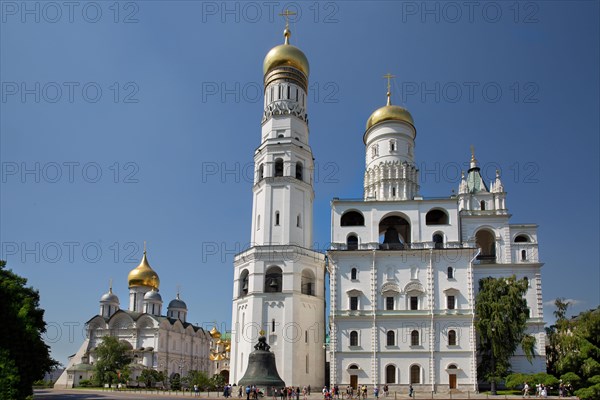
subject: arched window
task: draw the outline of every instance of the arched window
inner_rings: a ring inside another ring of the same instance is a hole
[[[419,365],[414,365],[410,367],[410,383],[413,384],[419,384],[420,382],[421,369]]]
[[[419,346],[420,342],[419,333],[417,330],[413,330],[411,333],[411,346]]]
[[[352,268],[351,271],[351,280],[356,280],[357,278],[357,268]]]
[[[347,249],[350,250],[357,250],[358,248],[358,237],[354,235],[349,235],[347,238]]]
[[[274,175],[275,177],[279,177],[283,176],[284,170],[284,166],[283,159],[279,158],[275,160],[274,171]]]
[[[395,346],[395,335],[394,331],[391,330],[387,332],[386,337],[386,342],[387,346]]]
[[[527,251],[525,250],[521,250],[521,261],[526,261],[527,259]]]
[[[244,296],[248,294],[249,286],[249,281],[248,274],[249,276],[248,270],[243,270],[240,276],[240,281],[239,279],[240,285],[239,294],[240,296]]]
[[[443,247],[443,236],[440,234],[434,234],[432,238],[433,240],[435,250],[436,249],[442,249]]]
[[[476,233],[476,244],[481,250],[480,254],[477,259],[484,260],[494,260],[496,257],[496,253],[495,238],[492,232],[485,230],[481,230]]]
[[[483,201],[480,201],[480,209],[482,210],[486,210],[486,205],[485,201],[481,200]]]
[[[356,211],[347,211],[342,215],[341,220],[341,226],[364,226],[364,217],[360,212]]]
[[[443,211],[439,209],[434,209],[429,211],[426,215],[426,225],[444,225],[448,224],[448,215]]]
[[[455,346],[456,344],[456,331],[454,330],[449,330],[448,333],[448,345],[451,346]]]
[[[514,242],[517,243],[526,243],[530,241],[528,236],[524,235],[519,235],[515,237]]]
[[[392,384],[396,383],[396,367],[393,365],[388,365],[385,370],[385,374],[386,374],[385,380],[386,384]]]
[[[358,332],[356,331],[351,331],[350,334],[350,346],[358,346]]]
[[[282,272],[281,268],[276,266],[272,266],[267,269],[265,276],[265,285],[264,292],[269,293],[282,292]]]
[[[316,294],[314,293],[315,287],[315,277],[312,271],[308,269],[306,269],[302,271],[301,283],[301,293],[304,294],[313,296]]]
[[[410,222],[402,216],[388,216],[379,223],[380,249],[385,250],[400,250],[405,248],[405,244],[410,243]]]
[[[454,279],[454,268],[450,266],[447,269],[447,275],[448,279]]]
[[[280,215],[279,211],[276,211],[275,214],[275,224],[276,226],[280,225]]]
[[[301,180],[303,180],[303,166],[301,162],[297,162],[296,164],[295,171],[295,175],[296,179]]]
[[[258,174],[258,179],[260,180],[264,179],[264,166],[262,163],[259,165]]]

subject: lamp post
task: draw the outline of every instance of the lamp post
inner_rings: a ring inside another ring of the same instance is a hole
[[[492,330],[491,351],[491,363],[492,375],[490,391],[492,395],[497,395],[496,382],[495,377],[496,371],[495,364],[494,347],[494,343],[495,329],[493,326]]]

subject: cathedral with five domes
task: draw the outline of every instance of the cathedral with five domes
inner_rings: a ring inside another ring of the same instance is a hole
[[[117,338],[129,347],[133,358],[130,381],[134,382],[144,369],[151,368],[166,373],[167,378],[177,374],[184,377],[191,370],[203,371],[211,376],[214,371],[214,366],[210,358],[211,350],[215,347],[214,338],[218,332],[209,332],[186,321],[188,309],[178,292],[176,297],[167,304],[166,316],[163,312],[163,300],[159,292],[160,278],[148,261],[145,249],[140,264],[128,274],[129,304],[127,309],[120,309],[120,299],[112,291],[112,287],[100,298],[98,314],[86,322],[86,338],[77,353],[70,358],[67,367],[55,384],[55,387],[69,387],[78,386],[80,381],[92,379],[96,357],[95,350],[103,337],[109,335]]]
[[[419,172],[415,164],[416,124],[408,109],[393,104],[389,81],[386,104],[372,113],[364,131],[365,159],[364,190],[360,199],[333,199],[331,203],[331,246],[325,255],[312,249],[313,209],[313,155],[309,142],[307,103],[309,64],[304,52],[290,44],[291,33],[286,24],[284,43],[269,50],[264,60],[264,105],[260,143],[254,154],[255,169],[251,231],[252,247],[234,257],[234,265],[230,382],[239,382],[247,368],[248,356],[259,336],[265,336],[275,356],[278,372],[287,385],[320,387],[326,385],[389,385],[392,389],[411,386],[420,391],[477,390],[477,343],[474,300],[480,278],[512,276],[528,279],[527,301],[530,313],[527,332],[537,339],[531,364],[520,351],[512,359],[514,372],[545,372],[545,339],[542,304],[541,263],[538,256],[537,225],[511,223],[500,172],[489,186],[484,182],[473,148],[468,171],[464,172],[456,195],[428,199],[420,195]]]

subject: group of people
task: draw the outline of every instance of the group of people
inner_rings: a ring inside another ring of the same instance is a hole
[[[553,388],[548,386],[541,383],[535,384],[535,397],[545,398],[548,396],[548,392]],[[573,389],[571,383],[564,384],[561,379],[558,390],[559,394],[559,397],[567,397],[571,393]],[[523,397],[530,397],[530,392],[531,388],[526,381],[523,388]]]
[[[301,390],[299,386],[294,387],[291,386],[287,387],[278,388],[272,387],[272,392],[273,400],[277,400],[278,395],[281,400],[299,400],[302,393],[303,400],[306,400],[308,395],[311,394],[309,390],[310,386],[306,387],[305,385]]]
[[[258,388],[254,385],[247,385],[246,387],[240,386],[238,388],[238,398],[242,397],[245,392],[246,396],[246,400],[257,400],[260,394],[261,395],[263,394],[262,393],[259,388]]]
[[[339,400],[341,395],[341,400],[354,400],[367,399],[368,393],[368,386],[363,384],[355,389],[350,385],[347,386],[345,392],[341,392],[339,386],[335,385],[330,389],[325,386],[322,390],[324,400]],[[380,393],[380,388],[376,385],[373,389],[373,395],[375,399],[379,399]],[[387,397],[389,394],[389,387],[386,383],[383,387],[383,397]],[[413,389],[412,384],[409,387],[409,396],[413,397]]]

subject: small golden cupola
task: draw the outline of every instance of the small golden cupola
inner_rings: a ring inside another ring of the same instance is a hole
[[[215,325],[209,332],[212,338],[219,339],[220,339],[221,335],[221,334],[217,329]]]
[[[387,95],[387,101],[385,106],[379,108],[373,112],[367,121],[366,127],[366,131],[377,124],[387,121],[400,121],[408,124],[414,128],[414,121],[411,114],[407,109],[400,106],[394,105],[391,104],[391,91],[390,80],[393,76],[389,74],[385,76],[388,80]]]
[[[160,280],[157,273],[152,269],[148,262],[146,249],[144,247],[144,251],[142,259],[139,265],[128,273],[128,284],[129,288],[142,286],[145,287],[150,287],[158,291],[160,283]]]

